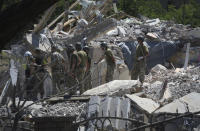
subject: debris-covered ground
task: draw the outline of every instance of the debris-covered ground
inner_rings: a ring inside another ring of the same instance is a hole
[[[159,65],[155,67],[151,71],[146,78],[146,80],[149,84],[147,88],[146,87],[145,92],[148,97],[158,101],[158,100],[162,99],[162,95],[164,95],[164,92],[162,91],[167,91],[172,96],[169,96],[172,98],[169,98],[174,100],[182,97],[192,92],[196,92],[200,93],[200,69],[199,67],[194,67],[186,71],[185,72],[183,68],[178,68],[175,70],[169,70],[164,67],[160,65]],[[164,86],[164,82],[166,82],[166,86]],[[158,69],[158,68],[162,68],[163,69]]]
[[[56,23],[57,19],[51,23],[45,28],[43,25],[48,17],[48,11],[36,26],[32,32],[24,35],[25,40],[20,40],[16,44],[11,46],[11,50],[3,50],[1,53],[0,94],[0,128],[17,128],[21,122],[25,122],[36,127],[29,127],[30,130],[36,129],[38,124],[35,120],[40,120],[47,117],[51,118],[55,123],[58,122],[58,118],[69,118],[68,123],[62,119],[65,123],[65,131],[68,124],[74,127],[73,131],[82,130],[93,131],[97,129],[112,130],[135,130],[139,128],[144,129],[144,124],[148,129],[153,128],[157,131],[166,130],[198,129],[200,108],[199,102],[200,94],[200,35],[200,28],[192,28],[186,25],[177,24],[173,22],[156,19],[127,17],[126,19],[104,18],[103,14],[110,1],[105,0],[101,2],[90,2],[78,1],[73,4],[70,9],[79,4],[84,7],[78,12],[69,11],[69,20]],[[88,45],[90,49],[89,54],[91,58],[91,80],[84,83],[89,76],[85,76],[83,81],[76,80],[73,86],[70,85],[74,74],[70,73],[70,57],[67,51],[69,44],[75,45],[78,41],[83,46]],[[136,38],[141,35],[145,37],[145,43],[148,47],[150,52],[147,58],[147,66],[145,79],[145,83],[141,86],[139,80],[130,80],[130,73],[133,67],[137,43]],[[93,64],[101,57],[103,53],[100,47],[101,42],[106,42],[113,53],[116,60],[116,68],[114,72],[114,80],[106,83],[105,80],[107,65],[104,60],[97,65]],[[27,78],[27,74],[32,73],[26,71],[28,63],[25,54],[28,50],[28,56],[31,52],[35,58],[38,54],[37,50],[41,50],[39,57],[43,57],[47,59],[45,64],[39,66],[33,64],[36,71]],[[59,75],[55,77],[52,65],[59,66],[56,70]],[[93,85],[89,88],[87,86],[83,92],[82,89],[83,83]],[[43,89],[42,93],[35,93],[39,86]],[[52,53],[52,47],[53,47],[60,53]],[[55,98],[54,103],[49,103],[50,98]],[[32,92],[26,92],[30,88],[36,89]],[[44,74],[39,72],[41,68],[45,70]],[[52,60],[55,54],[57,55],[56,60]],[[53,30],[51,25],[57,25]],[[64,13],[59,17],[64,17]],[[61,123],[59,126],[63,128]],[[69,119],[72,117],[76,119]],[[170,120],[166,119],[174,118]]]

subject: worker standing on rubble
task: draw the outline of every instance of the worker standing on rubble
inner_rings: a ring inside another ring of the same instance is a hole
[[[26,63],[24,67],[25,71],[25,83],[24,87],[26,88],[22,89],[25,91],[25,96],[24,96],[26,100],[30,100],[35,99],[32,93],[34,82],[34,78],[33,76],[35,71],[34,62],[34,58],[31,52],[30,51],[26,51],[24,55],[25,59],[26,59]]]
[[[69,58],[70,64],[70,71],[67,75],[67,81],[69,88],[73,87],[74,88],[69,91],[69,95],[70,93],[71,95],[76,93],[76,89],[75,88],[77,88],[72,86],[75,86],[77,84],[76,71],[77,66],[80,64],[80,58],[78,56],[77,52],[72,44],[71,44],[69,45],[68,45],[67,49],[67,53]]]
[[[52,77],[53,83],[53,94],[57,94],[55,93],[62,91],[61,86],[60,87],[61,82],[64,77],[65,66],[64,61],[65,63],[64,58],[62,55],[63,54],[60,54],[58,49],[54,46],[52,46],[52,49],[51,64]]]
[[[81,43],[76,43],[75,48],[76,46],[77,53],[80,60],[80,64],[77,66],[76,71],[76,76],[79,82],[80,92],[81,95],[85,90],[84,87],[84,78],[85,74],[88,70],[88,58],[86,52],[82,50]]]
[[[133,80],[137,80],[139,75],[139,81],[141,82],[141,86],[142,86],[145,78],[145,74],[146,60],[147,55],[148,57],[149,52],[148,47],[142,42],[144,42],[144,38],[143,37],[139,37],[137,38],[138,44],[136,48],[136,58],[134,66],[131,73],[131,79]]]
[[[42,50],[38,48],[36,48],[34,54],[35,52],[35,61],[36,71],[35,73],[36,83],[33,90],[34,90],[34,93],[36,93],[38,97],[43,98],[44,94],[44,90],[43,85],[45,78],[48,72],[46,68],[47,62],[47,60],[42,52]]]
[[[91,70],[90,72],[91,64],[91,59],[89,55],[89,52],[90,50],[88,46],[84,46],[83,50],[86,52],[87,55],[88,65],[87,69],[88,68],[86,71],[84,78],[85,78],[84,85],[86,92],[87,90],[92,88],[92,84],[91,81],[92,83],[91,76]]]
[[[100,44],[102,51],[103,49],[104,55],[103,53],[102,57],[98,60],[99,61],[94,63],[97,64],[102,60],[105,58],[107,65],[106,78],[106,82],[109,82],[113,80],[114,68],[115,70],[116,65],[114,56],[111,50],[108,48],[107,43],[103,42],[102,44],[101,42],[101,46]]]

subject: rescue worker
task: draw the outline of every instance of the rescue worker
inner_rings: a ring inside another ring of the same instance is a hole
[[[104,53],[98,61],[99,62],[95,62],[95,64],[97,64],[102,60],[105,58],[107,65],[106,78],[106,82],[109,82],[113,80],[114,68],[115,70],[116,65],[115,61],[116,61],[112,52],[109,48],[108,49],[107,43],[104,42],[100,44],[101,48],[102,49]]]
[[[26,51],[24,55],[24,56],[26,60],[25,70],[25,74],[26,78],[30,78],[31,74],[33,74],[34,70],[33,66],[34,62],[34,59],[32,53],[28,51]]]
[[[80,58],[78,56],[77,52],[72,44],[70,44],[67,48],[67,53],[69,58],[70,64],[70,71],[67,75],[67,79],[68,87],[71,88],[73,87],[73,89],[70,89],[69,93],[70,95],[75,94],[77,90],[76,91],[76,87],[74,87],[78,82],[77,78],[76,77],[76,69],[80,63]]]
[[[35,81],[34,77],[35,69],[34,62],[34,58],[31,52],[27,51],[26,51],[24,55],[25,59],[26,59],[26,63],[24,69],[25,67],[25,87],[24,85],[25,89],[24,87],[25,92],[25,96],[24,96],[26,100],[36,100],[37,96],[35,95],[34,97],[32,90],[33,90],[33,86]]]
[[[88,58],[86,52],[82,50],[81,43],[76,43],[75,47],[77,51],[78,56],[80,60],[80,65],[79,63],[76,69],[76,73],[75,75],[79,82],[80,92],[81,95],[85,90],[84,87],[84,78],[86,71],[87,73],[88,67]]]
[[[139,75],[139,81],[141,82],[141,86],[142,86],[145,78],[145,74],[146,60],[147,55],[148,57],[149,52],[148,47],[142,42],[144,42],[144,38],[143,37],[139,37],[137,38],[138,44],[136,48],[136,58],[134,66],[131,73],[131,79],[133,80],[137,80]]]
[[[33,90],[35,91],[35,94],[36,92],[40,100],[41,97],[42,99],[44,95],[44,91],[43,84],[47,74],[48,74],[47,68],[46,64],[47,66],[47,60],[42,52],[42,50],[38,48],[36,48],[35,51],[35,62],[36,70],[35,74],[36,80],[36,84]]]
[[[59,53],[58,49],[54,46],[52,46],[52,49],[51,64],[52,78],[53,82],[52,80],[53,84],[53,94],[57,94],[55,93],[62,91],[61,84],[63,78],[64,80],[64,69],[65,71],[64,57]]]
[[[87,55],[88,65],[84,78],[85,78],[84,85],[84,87],[86,91],[92,88],[92,84],[91,81],[92,83],[91,76],[91,70],[90,72],[91,64],[91,59],[89,55],[89,50],[90,50],[88,46],[84,46],[83,50],[85,51]]]

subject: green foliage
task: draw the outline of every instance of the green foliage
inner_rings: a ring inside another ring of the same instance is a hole
[[[120,10],[122,10],[130,15],[138,17],[137,16],[140,14],[146,16],[150,18],[159,18],[165,20],[172,20],[178,23],[185,24],[189,24],[195,27],[198,26],[200,26],[200,4],[195,1],[197,0],[190,0],[189,3],[184,4],[186,5],[181,5],[180,8],[176,9],[177,8],[173,5],[168,5],[168,9],[164,9],[161,5],[159,0],[119,0],[119,4],[118,6]]]
[[[0,10],[2,10],[2,11],[6,9],[10,6],[23,0],[2,0],[3,3],[1,4],[3,4]]]
[[[166,10],[162,8],[162,7],[159,1],[157,0],[151,0],[147,1],[138,6],[138,12],[142,14],[146,14],[144,15],[151,18],[164,18],[165,13],[166,15]]]
[[[146,16],[150,18],[159,18],[165,20],[172,20],[178,23],[185,24],[189,24],[195,27],[198,26],[200,26],[200,4],[195,1],[197,0],[189,0],[189,2],[184,5],[181,5],[180,8],[177,9],[174,5],[168,5],[168,9],[165,9],[161,6],[160,1],[161,0],[118,0],[118,6],[119,10],[122,10],[128,14],[134,16],[142,15]],[[76,0],[61,0],[58,2],[58,6],[52,16],[51,19],[52,20],[54,19],[59,15],[65,10],[67,6],[65,1],[69,2],[69,5],[73,4]],[[0,4],[3,1],[3,4],[0,10],[0,11],[4,10],[13,4],[14,4],[23,0],[1,0]],[[78,6],[77,7],[76,9],[80,9],[82,7]]]

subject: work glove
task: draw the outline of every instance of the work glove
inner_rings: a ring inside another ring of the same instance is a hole
[[[144,57],[141,56],[140,58],[139,56],[137,60],[139,61],[143,59]]]

